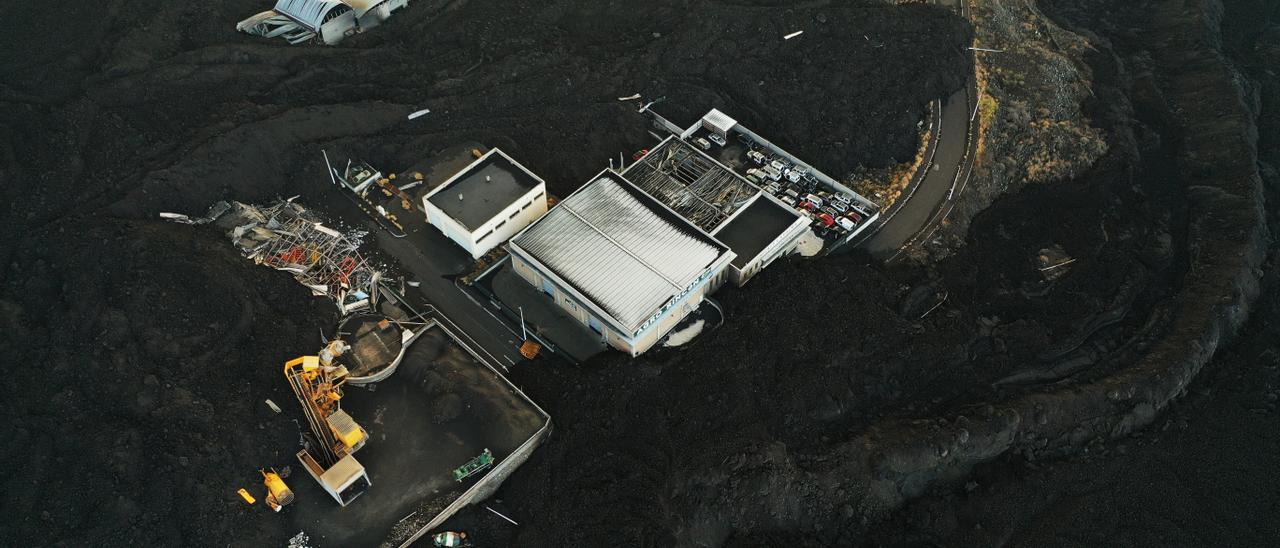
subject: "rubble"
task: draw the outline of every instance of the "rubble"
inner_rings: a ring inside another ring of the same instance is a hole
[[[315,215],[291,200],[279,200],[271,206],[263,207],[232,201],[216,202],[204,217],[193,220],[184,215],[160,214],[164,218],[187,224],[211,224],[223,230],[245,257],[259,264],[292,273],[297,281],[312,290],[314,295],[330,297],[343,315],[370,308],[375,305],[378,297],[377,284],[382,275],[358,251],[363,232],[354,232],[349,235],[325,226]]]

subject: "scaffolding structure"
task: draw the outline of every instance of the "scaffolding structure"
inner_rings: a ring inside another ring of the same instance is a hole
[[[627,179],[708,233],[712,232],[739,208],[746,204],[759,190],[732,172],[719,165],[682,140],[669,139],[627,169],[625,175]]]
[[[309,288],[318,296],[330,296],[343,315],[375,305],[377,297],[376,285],[381,275],[358,251],[359,241],[340,232],[324,226],[314,215],[300,205],[282,200],[270,206],[262,207],[236,202],[215,204],[206,220],[227,230],[230,238],[246,257],[260,264],[292,273],[298,281]]]

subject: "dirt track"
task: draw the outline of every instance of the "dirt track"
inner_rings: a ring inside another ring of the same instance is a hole
[[[217,198],[257,200],[323,190],[318,148],[327,148],[394,169],[462,140],[478,140],[503,147],[565,194],[616,155],[647,144],[643,120],[614,98],[636,92],[668,97],[660,110],[682,124],[717,106],[831,173],[910,158],[924,102],[959,88],[967,68],[965,23],[939,9],[855,4],[808,8],[767,7],[785,2],[658,4],[642,11],[620,1],[488,4],[417,2],[388,25],[336,48],[298,48],[232,33],[234,22],[262,8],[258,1],[215,4],[123,3],[42,13],[1,34],[0,178],[10,206],[3,212],[5,265],[0,337],[23,373],[0,381],[12,430],[4,501],[0,544],[265,544],[293,535],[266,515],[247,512],[233,493],[261,465],[288,461],[296,433],[261,429],[262,397],[289,401],[278,363],[315,345],[317,330],[333,324],[330,309],[286,277],[242,262],[217,235],[152,220],[158,210],[197,212]],[[1088,368],[1056,386],[1083,383],[1130,364],[1174,316],[1160,306],[1184,278],[1183,195],[1162,177],[1164,119],[1133,120],[1124,108],[1095,108],[1095,122],[1109,133],[1112,151],[1087,177],[1003,199],[974,222],[969,245],[938,268],[882,272],[853,257],[773,266],[743,290],[722,293],[730,322],[682,351],[658,351],[634,363],[609,355],[579,370],[527,365],[515,379],[555,417],[559,430],[500,494],[506,508],[527,526],[515,532],[479,513],[458,518],[497,545],[717,543],[729,538],[769,542],[773,532],[800,532],[822,541],[853,542],[891,508],[860,504],[871,489],[899,489],[847,474],[871,459],[857,445],[906,433],[871,428],[1034,392],[1040,387],[992,388],[992,383],[1011,374],[1054,366],[1039,359],[1047,344],[1079,337]],[[1080,260],[1053,289],[1042,292],[1033,257],[1055,243]],[[912,287],[927,283],[948,289],[948,304],[921,321],[900,305]],[[1097,93],[1127,105],[1120,75],[1103,72]],[[1094,333],[1089,327],[1120,308],[1125,320]],[[425,106],[434,112],[419,123],[405,122],[404,114]],[[802,28],[802,38],[781,43],[780,35]]]

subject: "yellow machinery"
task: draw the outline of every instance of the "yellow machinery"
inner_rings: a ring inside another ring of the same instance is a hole
[[[354,458],[353,453],[362,447],[368,438],[368,433],[341,409],[342,389],[348,376],[347,368],[335,361],[348,347],[340,340],[334,340],[317,356],[304,356],[285,362],[284,373],[303,408],[317,443],[313,453],[306,448],[299,451],[297,456],[303,467],[341,506],[346,506],[369,487],[370,481],[364,467]]]
[[[267,491],[265,498],[266,503],[274,512],[280,512],[283,507],[294,501],[294,494],[284,481],[283,476],[274,469],[265,470],[259,470],[263,477],[265,487]],[[247,504],[254,505],[258,500],[244,488],[240,488],[237,492]]]
[[[294,498],[294,494],[284,481],[280,474],[273,469],[268,472],[267,470],[260,470],[264,479],[264,485],[267,490],[266,503],[273,511],[278,512],[285,506],[293,502]]]

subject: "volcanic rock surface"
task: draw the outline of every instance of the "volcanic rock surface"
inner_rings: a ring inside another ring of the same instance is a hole
[[[395,170],[468,139],[502,147],[565,195],[616,156],[648,145],[646,124],[620,96],[666,97],[657,109],[682,125],[716,106],[831,174],[911,159],[925,104],[964,85],[968,23],[938,7],[871,3],[695,2],[415,2],[386,25],[334,48],[296,47],[233,33],[235,21],[265,8],[260,1],[216,3],[108,2],[29,13],[0,23],[0,177],[5,195],[0,332],[7,354],[0,404],[7,417],[0,545],[280,545],[295,534],[272,515],[247,509],[234,493],[263,465],[290,463],[298,432],[261,429],[265,398],[292,403],[279,364],[318,344],[317,332],[334,324],[332,308],[282,274],[250,265],[214,232],[154,220],[159,210],[198,213],[217,198],[250,201],[329,191],[318,148]],[[1043,488],[1022,479],[1026,463],[1104,446],[1113,457],[1043,473],[1056,482],[1087,476],[1095,465],[1116,475],[1167,465],[1146,449],[1130,465],[1112,438],[1133,435],[1162,415],[1250,311],[1266,243],[1258,160],[1276,161],[1274,124],[1253,125],[1267,106],[1277,105],[1264,69],[1237,73],[1236,59],[1276,60],[1274,8],[1223,12],[1214,0],[1175,3],[1055,0],[1040,7],[1097,49],[1087,59],[1097,84],[1082,110],[1107,139],[1106,154],[1083,175],[1006,195],[974,219],[964,246],[940,264],[884,269],[857,255],[779,262],[741,289],[721,292],[727,323],[680,348],[653,351],[637,361],[606,354],[578,369],[543,360],[516,368],[512,379],[553,415],[558,430],[492,501],[523,524],[515,529],[482,509],[455,518],[485,545],[533,546],[893,543],[898,530],[924,542],[991,544],[1007,537],[955,536],[958,529]],[[1255,362],[1277,308],[1271,304],[1224,363]],[[1007,522],[1032,540],[1056,533],[1025,504]],[[1052,247],[1076,259],[1065,274],[1046,282],[1036,257]],[[1255,41],[1223,43],[1219,29],[1245,18],[1262,22]],[[1248,390],[1268,414],[1248,432],[1275,433],[1274,401]],[[1205,454],[1192,440],[1162,436],[1157,449]],[[943,291],[948,299],[925,317],[912,296]],[[1241,367],[1240,377],[1268,382],[1271,374]],[[969,471],[981,464],[977,488],[964,489]],[[424,107],[433,113],[411,123],[404,115]]]

